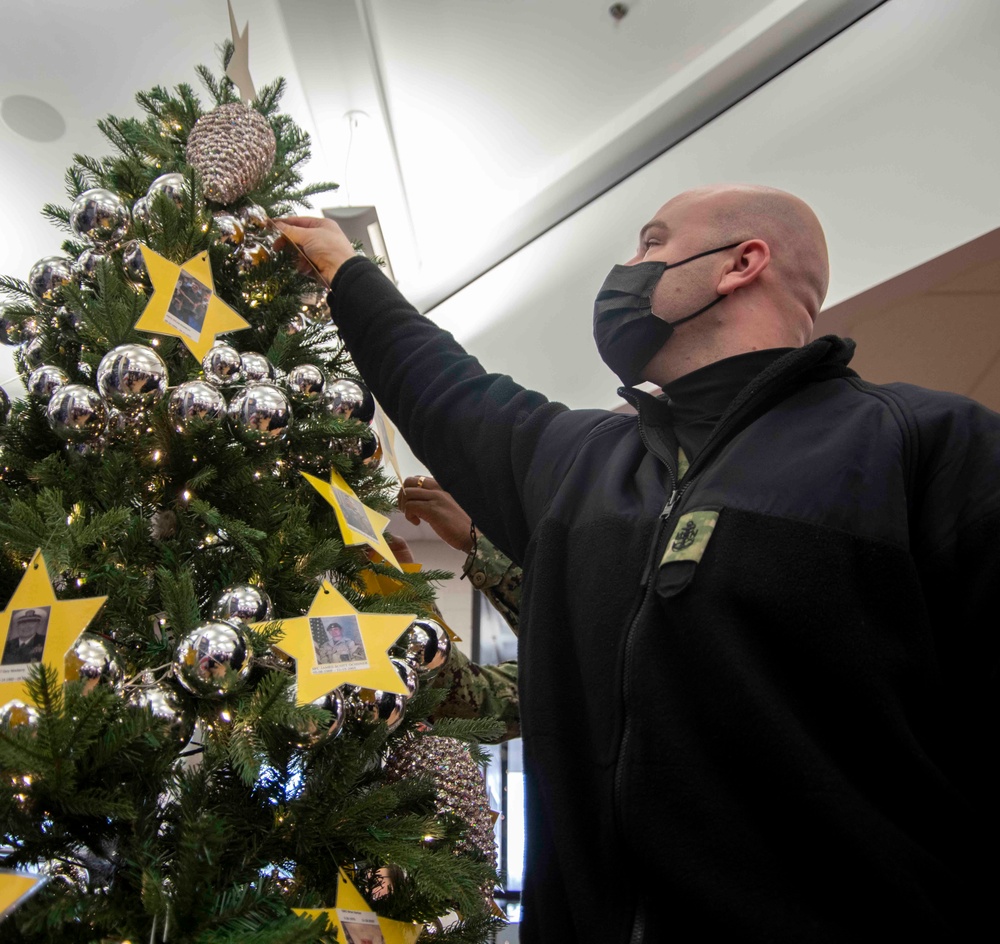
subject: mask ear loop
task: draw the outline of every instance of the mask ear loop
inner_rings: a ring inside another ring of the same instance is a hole
[[[743,241],[744,240],[697,254],[679,262],[671,264],[665,264],[666,269],[674,268],[703,257],[733,248],[740,245]],[[675,326],[689,321],[703,313],[726,298],[728,296],[719,294],[717,298],[695,312],[678,320],[665,323]]]

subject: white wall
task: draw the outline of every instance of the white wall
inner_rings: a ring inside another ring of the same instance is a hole
[[[461,638],[458,647],[466,656],[471,656],[472,628],[472,603],[474,590],[468,580],[460,580],[462,567],[467,555],[452,548],[435,538],[427,525],[423,525],[422,529],[428,532],[429,540],[416,540],[407,539],[415,561],[422,564],[424,570],[442,570],[454,573],[454,578],[436,585],[437,603],[450,628]]]

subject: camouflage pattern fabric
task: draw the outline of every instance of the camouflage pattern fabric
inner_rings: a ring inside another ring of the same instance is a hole
[[[431,683],[431,687],[447,689],[448,694],[438,709],[437,716],[465,718],[496,717],[505,723],[506,728],[500,741],[520,737],[517,663],[513,661],[492,665],[476,665],[453,645],[448,661]],[[486,539],[480,535],[475,556],[470,554],[464,569],[473,586],[482,591],[489,601],[517,634],[518,628],[522,571]]]

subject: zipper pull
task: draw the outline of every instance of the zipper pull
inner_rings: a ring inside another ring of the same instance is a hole
[[[665,520],[670,516],[678,498],[678,489],[674,488],[665,505],[660,514],[660,519]]]

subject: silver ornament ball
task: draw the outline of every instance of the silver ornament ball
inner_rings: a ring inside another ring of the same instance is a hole
[[[59,438],[71,443],[84,443],[95,440],[102,432],[107,419],[107,406],[97,390],[81,384],[65,384],[57,389],[50,399],[47,409],[47,416],[50,427]]]
[[[39,722],[40,714],[36,708],[20,700],[14,699],[0,707],[0,727],[12,728],[24,725],[34,727]]]
[[[274,369],[269,360],[262,354],[251,352],[241,354],[241,371],[244,379],[247,383],[268,381],[273,378]]]
[[[71,207],[69,225],[75,235],[99,245],[116,243],[124,236],[129,226],[130,216],[128,208],[117,194],[104,188],[94,188],[83,192],[76,199]]]
[[[138,198],[134,203],[132,209],[132,216],[133,222],[147,228],[149,227],[151,222],[150,217],[149,197],[145,195]]]
[[[413,621],[395,645],[402,653],[407,662],[413,665],[424,678],[432,678],[437,674],[447,661],[451,651],[451,640],[447,632],[441,624],[432,619],[418,619]]]
[[[328,386],[323,397],[324,404],[329,412],[345,418],[353,418],[366,423],[371,422],[374,416],[374,401],[369,392],[359,383],[346,379],[338,379]]]
[[[89,633],[83,633],[66,654],[66,678],[70,681],[82,681],[84,693],[89,693],[102,682],[113,684],[121,677],[121,671],[110,645],[99,636]]]
[[[6,422],[10,412],[11,404],[9,396],[4,388],[0,386],[0,423]]]
[[[283,391],[273,384],[263,383],[252,383],[239,392],[229,405],[228,412],[230,419],[241,436],[249,442],[262,445],[283,440],[287,435],[292,419],[291,406]]]
[[[98,248],[87,248],[77,258],[72,267],[74,275],[78,278],[85,279],[90,279],[95,277],[99,265],[108,258],[106,254],[102,253]]]
[[[225,213],[216,213],[213,218],[212,226],[216,240],[221,243],[231,247],[239,247],[244,243],[245,231],[243,222],[233,214]]]
[[[34,296],[40,300],[47,301],[52,301],[64,286],[68,285],[73,279],[73,269],[72,262],[68,257],[60,255],[52,255],[41,258],[31,269],[28,278],[28,284]]]
[[[25,365],[30,370],[42,365],[44,359],[43,342],[40,337],[33,337],[24,344],[21,349],[22,354]]]
[[[325,374],[318,366],[310,364],[301,364],[290,369],[286,379],[286,385],[295,398],[306,400],[312,400],[318,398],[323,392],[326,382]]]
[[[318,293],[301,297],[300,312],[310,323],[325,324],[331,320],[331,313],[325,293]]]
[[[156,178],[148,188],[147,197],[151,204],[157,195],[162,194],[169,198],[178,208],[182,208],[189,192],[188,182],[184,174],[174,172],[164,174]]]
[[[0,300],[0,343],[7,345],[16,345],[25,340],[21,331],[21,322],[10,314],[10,304],[4,300]]]
[[[296,729],[297,742],[304,747],[311,747],[337,737],[342,731],[347,715],[346,699],[343,690],[339,688],[315,700],[311,704],[330,713],[330,722],[324,726],[310,724]]]
[[[174,654],[173,671],[181,685],[192,694],[203,695],[224,695],[236,689],[249,675],[253,660],[245,630],[234,622],[216,620],[202,625],[186,635],[179,643]]]
[[[183,711],[181,697],[173,688],[164,684],[151,684],[133,690],[129,700],[135,707],[150,710],[154,717],[166,724],[169,740],[180,748],[189,743],[194,733],[195,722],[193,717],[188,717]]]
[[[239,210],[238,214],[247,229],[256,231],[259,233],[265,231],[269,224],[268,214],[264,208],[258,205],[249,205]]]
[[[202,368],[208,381],[217,386],[222,386],[235,383],[242,379],[241,362],[241,355],[236,349],[229,345],[221,342],[215,344],[204,357],[202,363]]]
[[[363,700],[363,706],[366,713],[371,720],[385,722],[390,733],[394,732],[404,720],[405,715],[406,697],[397,693],[375,690],[369,700]]]
[[[26,388],[28,395],[47,401],[58,388],[69,382],[67,374],[61,368],[51,365],[43,365],[34,369],[28,377]]]
[[[162,397],[166,390],[168,380],[166,365],[153,348],[142,344],[129,343],[118,346],[107,353],[100,362],[97,371],[97,384],[100,391],[116,408],[131,413],[150,406]]]
[[[419,686],[419,680],[415,668],[403,659],[391,658],[390,661],[396,670],[401,680],[406,688],[405,698],[411,698],[417,693]]]
[[[223,591],[217,599],[213,608],[213,616],[217,618],[253,623],[265,622],[271,619],[273,614],[272,601],[264,590],[254,584],[244,584],[230,587]]]
[[[168,411],[177,432],[185,432],[189,427],[192,420],[199,420],[210,422],[219,420],[226,414],[226,405],[223,395],[216,387],[203,381],[195,380],[182,383],[171,391],[168,402]]]
[[[130,240],[122,249],[122,264],[127,278],[132,282],[138,284],[148,283],[149,279],[144,257],[142,251],[140,240]]]

